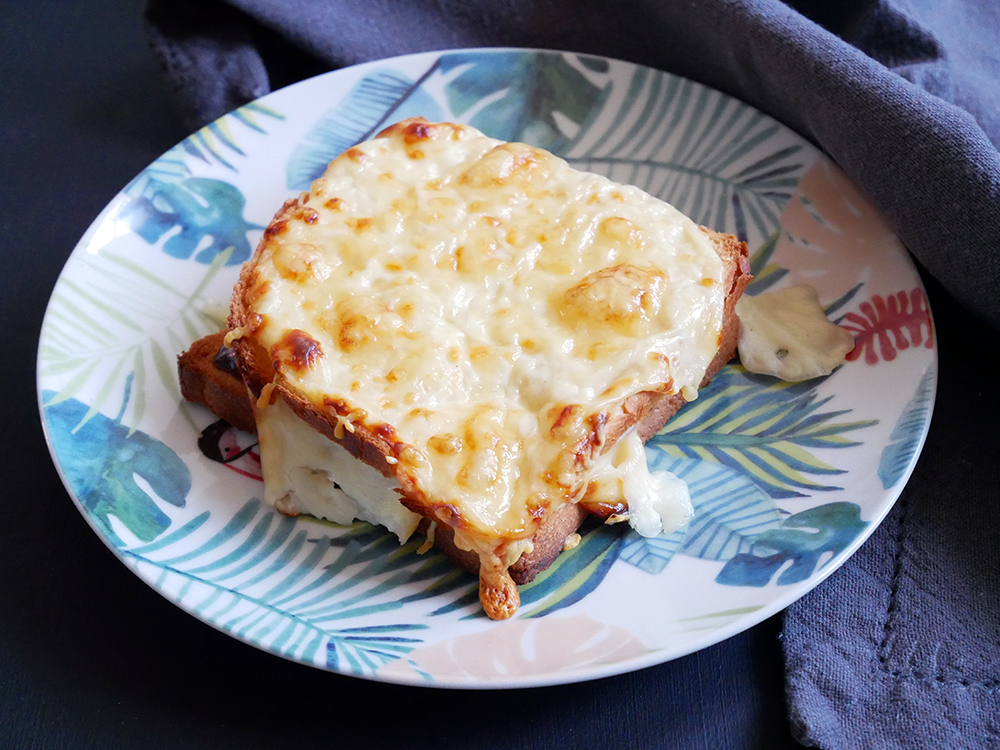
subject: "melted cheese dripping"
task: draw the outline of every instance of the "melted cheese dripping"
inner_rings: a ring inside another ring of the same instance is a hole
[[[688,488],[685,482],[671,473],[663,470],[650,471],[647,462],[645,449],[636,431],[632,430],[609,451],[596,460],[589,481],[611,486],[604,489],[603,494],[623,498],[627,504],[628,513],[612,517],[612,521],[627,520],[632,528],[643,537],[654,537],[662,532],[668,534],[685,524],[694,513]]]

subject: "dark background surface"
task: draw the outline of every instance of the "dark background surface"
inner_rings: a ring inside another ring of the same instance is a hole
[[[48,297],[68,254],[102,208],[149,162],[187,135],[144,40],[139,0],[0,2],[0,206],[0,322],[0,350],[6,358],[4,399],[0,400],[0,454],[7,479],[0,533],[0,748],[432,747],[437,748],[576,747],[793,748],[784,707],[779,615],[738,636],[686,658],[635,673],[582,684],[518,691],[444,691],[383,685],[325,673],[273,657],[213,630],[169,603],[128,571],[92,532],[67,495],[49,458],[38,418],[34,367],[38,335]],[[984,340],[996,340],[995,332],[974,320],[932,284],[930,291],[942,344],[941,389],[948,387],[949,373],[962,372],[968,389],[992,388],[985,375],[969,375]],[[947,417],[947,399],[940,396],[934,427]]]

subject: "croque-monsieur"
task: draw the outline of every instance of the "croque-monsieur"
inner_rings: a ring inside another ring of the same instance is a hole
[[[417,119],[403,121],[338,156],[309,191],[281,207],[240,276],[231,300],[228,337],[254,404],[267,502],[288,514],[308,513],[342,523],[358,518],[383,525],[405,540],[421,525],[430,539],[454,559],[479,573],[481,602],[489,618],[509,618],[520,604],[517,588],[551,563],[588,512],[629,523],[648,536],[684,523],[690,507],[683,484],[646,467],[643,444],[733,355],[739,326],[733,307],[750,278],[744,243],[701,228],[670,206],[636,188],[573,169],[564,160],[529,145],[496,141],[467,126]]]

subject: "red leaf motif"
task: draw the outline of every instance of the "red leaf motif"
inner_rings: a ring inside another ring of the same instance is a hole
[[[855,347],[846,357],[851,361],[859,359],[863,352],[866,364],[876,364],[879,360],[879,354],[884,361],[892,361],[900,351],[923,344],[927,348],[933,347],[933,331],[929,308],[923,291],[918,287],[909,292],[901,291],[891,295],[887,299],[875,294],[870,301],[860,304],[860,311],[864,316],[854,313],[847,313],[841,326],[855,334]],[[925,325],[927,333],[925,339],[923,331]]]

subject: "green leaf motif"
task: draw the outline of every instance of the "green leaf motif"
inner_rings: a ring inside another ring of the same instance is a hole
[[[198,263],[209,264],[223,253],[229,251],[227,265],[236,265],[249,259],[251,251],[247,233],[264,227],[247,221],[243,216],[246,200],[241,191],[230,183],[212,178],[190,177],[175,183],[164,183],[153,179],[148,182],[144,191],[121,209],[121,217],[126,220],[138,236],[151,245],[168,235],[162,249],[169,256],[181,259],[193,258]]]
[[[564,154],[574,167],[603,174],[616,181],[632,184],[668,202],[699,223],[732,232],[752,246],[761,246],[778,230],[780,215],[812,159],[801,139],[790,137],[786,130],[769,118],[737,100],[684,79],[641,67],[634,71],[625,91],[616,97],[607,92],[608,112],[606,117],[589,117]]]
[[[519,617],[539,617],[567,607],[583,599],[603,581],[620,552],[625,530],[621,525],[609,526],[592,519],[586,522],[579,531],[582,540],[574,548],[562,552],[551,565],[531,582],[519,587],[521,606]],[[457,597],[433,611],[431,615],[442,615],[465,610],[464,619],[478,619],[486,617],[479,603],[477,578],[462,570],[457,569],[444,557],[444,563],[453,569],[447,585],[436,584],[442,591],[458,593]]]
[[[550,567],[536,577],[534,581],[520,588],[521,604],[527,618],[541,617],[569,606],[581,600],[597,588],[620,555],[624,539],[624,529],[602,524],[596,524],[581,529],[581,542],[571,550],[562,552]]]
[[[526,142],[556,153],[563,153],[580,127],[598,111],[606,96],[606,87],[595,83],[579,69],[584,67],[598,74],[607,72],[607,62],[596,58],[556,53],[507,50],[486,54],[480,51],[449,53],[440,58],[440,67],[445,74],[454,73],[446,88],[448,102],[455,116],[464,116],[484,101],[489,102],[471,116],[469,123],[490,136],[501,140]]]
[[[373,71],[353,86],[343,99],[323,115],[294,150],[286,167],[287,188],[294,190],[308,190],[312,182],[323,174],[330,161],[353,145],[373,137],[384,127],[396,121],[418,115],[432,121],[442,119],[443,112],[435,100],[420,86],[438,68],[436,63],[416,81],[398,71],[389,69]]]
[[[694,514],[685,526],[671,533],[647,539],[632,531],[628,532],[621,555],[622,560],[651,574],[660,574],[676,553],[708,560],[725,560],[751,549],[753,536],[780,524],[781,512],[770,498],[742,472],[714,463],[670,456],[661,450],[647,449],[648,464],[653,471],[667,471],[684,480],[690,491]]]
[[[874,425],[876,421],[836,422],[846,411],[821,411],[830,398],[818,399],[816,391],[821,379],[792,384],[749,373],[739,366],[724,367],[709,387],[701,391],[699,398],[674,417],[650,442],[673,456],[711,461],[745,473],[773,498],[801,497],[803,492],[831,491],[841,488],[810,479],[809,475],[824,477],[844,472],[817,458],[811,451],[817,449],[840,449],[861,445],[846,438],[845,434]]]
[[[330,635],[327,645],[327,667],[333,670],[349,672],[355,674],[373,674],[378,668],[411,652],[423,640],[399,635],[401,633],[422,629],[426,626],[410,625],[402,625],[387,627],[361,627],[344,629]]]
[[[180,142],[157,159],[125,189],[128,194],[143,190],[146,180],[153,179],[168,183],[178,181],[194,174],[185,159],[191,157],[207,165],[217,164],[237,173],[236,157],[246,157],[246,152],[238,143],[247,130],[264,135],[267,131],[263,124],[264,118],[275,120],[285,120],[284,115],[260,102],[251,102],[206,125]]]
[[[121,550],[142,575],[156,581],[156,587],[190,611],[238,637],[273,652],[311,663],[321,662],[336,670],[369,676],[381,665],[401,657],[423,642],[413,634],[427,627],[419,624],[389,622],[371,623],[371,619],[385,618],[403,605],[393,594],[414,586],[403,586],[413,580],[420,580],[427,563],[415,554],[417,539],[402,548],[395,537],[362,522],[345,528],[310,518],[304,522],[282,516],[258,499],[250,499],[215,533],[205,534],[210,514],[204,513],[150,543]],[[367,625],[339,627],[341,621],[365,617]]]
[[[175,507],[183,507],[191,487],[191,477],[188,468],[170,447],[143,432],[130,430],[118,420],[98,413],[78,428],[90,407],[75,399],[67,399],[46,407],[43,412],[50,437],[69,485],[85,510],[112,545],[123,545],[109,518],[114,517],[140,540],[152,541],[169,527],[170,519],[158,506],[156,501],[136,481],[135,476],[141,477],[161,500]],[[43,391],[43,399],[52,399],[56,394]]]
[[[106,249],[98,254],[76,254],[66,267],[73,272],[64,274],[53,293],[39,346],[39,375],[45,379],[60,377],[58,392],[43,401],[47,407],[86,393],[91,407],[82,415],[77,430],[122,391],[122,372],[132,379],[132,400],[124,399],[131,412],[129,421],[134,429],[140,425],[146,406],[149,386],[161,387],[180,400],[174,355],[186,349],[192,341],[218,328],[218,322],[204,310],[202,294],[230,257],[228,250],[216,256],[191,291],[177,289],[131,258]]]
[[[801,582],[812,576],[824,554],[835,556],[845,550],[869,524],[860,518],[860,508],[855,503],[837,502],[812,508],[786,518],[781,528],[763,532],[755,537],[752,552],[738,554],[727,562],[716,578],[717,582],[724,585],[764,587],[780,569],[777,585],[787,585]]]
[[[878,472],[884,489],[888,489],[896,485],[903,477],[911,465],[927,428],[934,397],[935,371],[931,366],[923,375],[914,395],[901,414],[881,455]]]

